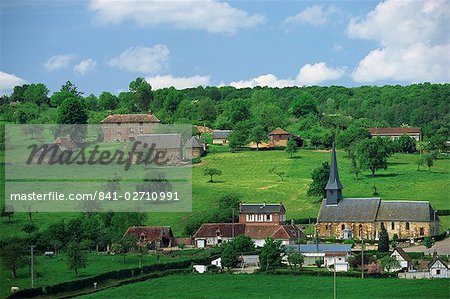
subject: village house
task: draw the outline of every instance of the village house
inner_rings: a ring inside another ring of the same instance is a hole
[[[149,158],[154,158],[157,153],[161,159],[158,160],[168,160],[166,164],[169,165],[178,165],[182,160],[182,142],[180,134],[145,134],[143,135],[139,135],[135,137],[135,147],[136,153],[134,154],[133,161],[136,162],[138,156],[145,157],[145,153],[154,150]]]
[[[194,159],[203,155],[206,151],[206,144],[201,137],[202,136],[192,136],[190,140],[185,144],[185,156],[184,154],[185,159]]]
[[[393,257],[399,262],[400,266],[397,268],[393,268],[392,267],[391,272],[395,272],[404,269],[407,271],[409,271],[413,270],[413,266],[411,258],[408,255],[401,247],[396,247],[389,256]]]
[[[279,127],[269,133],[269,142],[268,140],[269,147],[286,147],[288,143],[288,142],[291,138],[291,134],[280,128]]]
[[[227,139],[229,135],[230,135],[232,131],[230,130],[213,130],[212,133],[213,144],[224,145],[228,144],[228,140]]]
[[[304,257],[304,266],[317,266],[316,261],[319,260],[321,261],[323,266],[328,267],[336,264],[336,271],[348,271],[349,266],[347,261],[351,254],[351,250],[352,246],[351,244],[300,244],[296,245],[289,245],[285,246],[286,252],[297,252],[301,253]],[[287,263],[287,259],[288,255],[284,255],[282,259],[283,263]]]
[[[397,128],[369,128],[370,133],[372,137],[379,137],[390,138],[391,140],[395,140],[399,138],[403,135],[406,135],[410,137],[415,139],[417,141],[422,141],[423,139],[423,133],[421,128],[417,127],[399,127]]]
[[[324,237],[333,237],[343,239],[359,238],[368,239],[378,239],[381,231],[381,223],[383,223],[390,237],[397,233],[399,238],[411,238],[422,237],[430,235],[435,235],[439,233],[439,218],[428,201],[388,201],[377,198],[344,198],[342,195],[342,185],[339,179],[338,169],[335,149],[333,144],[329,179],[326,186],[326,197],[322,202],[317,219],[316,229],[319,236]]]
[[[155,123],[156,124],[160,122],[158,118],[150,112],[147,114],[119,114],[109,115],[101,121],[102,130],[103,134],[103,140],[107,142],[116,141],[122,142],[123,141],[135,141],[136,136],[144,134],[149,134],[154,132]]]
[[[149,249],[156,249],[170,247],[174,244],[174,236],[170,226],[133,226],[128,228],[124,235],[124,236],[133,235],[137,238],[137,242],[142,246],[145,246]]]
[[[285,245],[292,244],[301,237],[303,239],[307,237],[297,226],[292,223],[288,225],[285,222],[285,209],[283,204],[240,204],[239,223],[208,223],[202,224],[193,237],[197,247],[213,246],[228,241],[241,234],[248,236],[254,241],[256,247],[261,247],[264,245],[266,238],[271,237],[275,240],[280,240]]]
[[[448,273],[449,271],[447,263],[445,262],[441,259],[435,254],[432,261],[428,264],[430,278],[449,278]]]
[[[54,143],[59,145],[60,149],[64,151],[74,151],[79,148],[78,147],[76,143],[74,141],[70,136],[67,136],[63,137],[58,137],[54,142]]]

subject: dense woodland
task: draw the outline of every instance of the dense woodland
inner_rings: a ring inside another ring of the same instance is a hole
[[[309,141],[309,145],[320,147],[329,147],[334,137],[342,131],[350,127],[395,126],[418,126],[423,128],[425,139],[438,136],[442,140],[447,140],[449,135],[449,110],[450,84],[417,84],[406,86],[365,86],[350,88],[337,86],[323,87],[318,86],[277,88],[260,87],[239,89],[232,87],[200,87],[181,90],[170,88],[152,90],[151,85],[140,77],[129,84],[129,91],[115,95],[106,91],[97,96],[92,94],[86,95],[70,82],[65,83],[60,90],[50,95],[49,89],[43,84],[28,84],[15,87],[13,93],[0,97],[0,116],[4,122],[21,123],[43,123],[86,122],[90,124],[98,124],[108,113],[141,113],[151,111],[164,123],[190,123],[220,129],[258,128],[266,133],[277,127],[281,127]],[[71,121],[63,113],[77,108],[83,116],[78,115]]]

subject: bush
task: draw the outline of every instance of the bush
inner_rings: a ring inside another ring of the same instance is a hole
[[[354,240],[350,239],[347,240],[345,240],[341,243],[344,244],[351,244],[353,248],[356,242]]]

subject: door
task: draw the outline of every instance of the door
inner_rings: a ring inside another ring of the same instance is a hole
[[[197,243],[197,247],[200,248],[204,248],[206,245],[206,241],[204,239],[200,239],[196,241]]]

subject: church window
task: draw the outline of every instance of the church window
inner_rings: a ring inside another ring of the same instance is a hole
[[[394,230],[395,228],[395,223],[393,222],[391,222],[391,230]]]
[[[341,230],[344,230],[345,228],[345,224],[342,224],[341,226]]]
[[[409,230],[410,229],[410,225],[409,222],[406,222],[406,230]]]

